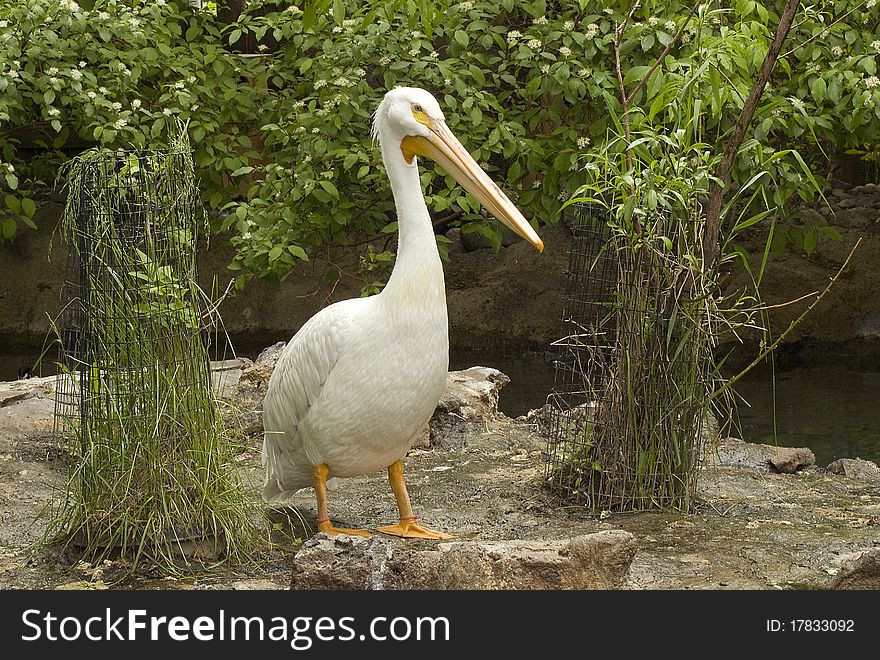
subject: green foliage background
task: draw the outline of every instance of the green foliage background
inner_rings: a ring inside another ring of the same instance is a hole
[[[589,178],[590,147],[605,140],[620,109],[612,46],[613,31],[629,8],[628,2],[475,0],[460,2],[317,0],[299,8],[287,3],[253,2],[236,23],[222,25],[212,4],[196,10],[182,0],[125,1],[117,0],[0,0],[0,195],[5,197],[0,236],[9,241],[23,225],[33,226],[35,193],[53,182],[59,165],[81,148],[95,144],[111,148],[157,146],[171,117],[188,121],[204,201],[218,212],[214,230],[231,230],[241,285],[252,275],[284,278],[295,264],[325,246],[365,241],[394,230],[392,198],[369,129],[372,112],[386,90],[400,84],[422,86],[437,95],[451,128],[535,224],[556,223],[562,203]],[[873,157],[880,137],[880,7],[876,0],[804,3],[756,116],[752,138],[740,153],[734,179],[743,184],[761,169],[768,199],[780,209],[791,195],[810,196],[800,165],[780,153],[795,145],[821,174],[834,153],[855,149]],[[666,110],[685,80],[696,79],[707,111],[705,144],[719,146],[734,123],[778,21],[782,0],[708,1],[632,104],[642,109],[633,123],[661,130],[674,122]],[[626,83],[632,88],[669,43],[691,5],[645,1],[635,15],[620,44]],[[438,225],[458,224],[500,243],[498,225],[484,221],[473,201],[444,173],[427,168],[421,176]],[[804,248],[815,249],[818,231],[799,236]]]

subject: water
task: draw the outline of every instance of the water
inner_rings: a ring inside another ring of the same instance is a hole
[[[785,446],[807,446],[813,451],[820,466],[842,457],[859,457],[880,463],[880,372],[855,370],[834,363],[775,372],[775,386],[770,371],[755,371],[738,383],[735,390],[748,402],[739,404],[737,427],[730,432],[748,441]],[[509,417],[517,417],[543,405],[554,384],[554,373],[550,353],[520,353],[475,348],[466,350],[454,350],[450,357],[450,369],[462,369],[476,365],[494,367],[510,377],[512,381],[500,391],[499,409]],[[14,380],[22,367],[32,367],[40,354],[40,348],[10,349],[0,352],[0,380]],[[46,357],[37,375],[54,374],[54,352]],[[259,348],[237,352],[252,358],[259,352]]]
[[[835,459],[858,457],[880,463],[880,372],[858,371],[833,364],[776,371],[775,386],[769,370],[751,372],[736,385],[736,393],[746,401],[739,404],[737,426],[729,432],[747,441],[781,446],[808,447],[814,452],[817,464],[823,467]],[[544,404],[554,384],[554,372],[550,356],[537,354],[516,355],[497,351],[472,349],[465,351],[454,351],[450,360],[450,369],[460,369],[475,365],[495,367],[511,377],[511,382],[501,390],[498,408],[508,416],[516,417]],[[774,397],[776,406],[774,419]]]

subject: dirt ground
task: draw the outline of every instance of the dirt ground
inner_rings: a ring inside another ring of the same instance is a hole
[[[858,481],[816,468],[790,476],[728,466],[702,469],[697,504],[693,513],[660,512],[594,515],[580,508],[560,506],[543,490],[545,442],[528,423],[501,417],[468,439],[465,447],[447,451],[413,450],[407,460],[407,480],[415,507],[427,525],[466,539],[563,539],[603,529],[624,529],[637,536],[639,547],[625,587],[631,589],[826,589],[843,561],[855,553],[880,544],[880,483]],[[31,551],[47,524],[37,516],[50,500],[53,489],[63,486],[66,467],[64,453],[51,431],[52,403],[49,380],[0,384],[0,588],[158,589],[274,589],[287,588],[292,555],[299,543],[288,537],[254,566],[222,566],[170,579],[149,568],[129,576],[127,563],[117,559],[94,567],[77,561],[74,553],[54,550]],[[341,481],[330,493],[331,516],[337,525],[372,528],[395,521],[396,509],[383,473]],[[271,517],[301,539],[313,532],[300,526],[298,514],[310,524],[316,511],[311,490],[294,497],[295,511],[277,512]],[[254,498],[262,478],[257,439],[239,458]]]

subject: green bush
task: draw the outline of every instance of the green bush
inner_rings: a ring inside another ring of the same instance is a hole
[[[372,111],[387,88],[400,84],[423,86],[436,94],[452,129],[534,223],[556,223],[561,203],[586,180],[588,146],[607,139],[610,113],[620,113],[612,45],[613,31],[629,5],[584,1],[551,5],[544,1],[470,0],[460,2],[317,0],[304,4],[304,12],[281,3],[255,2],[234,24],[221,26],[213,12],[192,9],[182,0],[144,3],[95,0],[89,9],[67,0],[0,0],[0,186],[5,186],[8,213],[0,222],[0,233],[10,239],[19,223],[32,224],[31,192],[40,180],[51,182],[64,147],[96,142],[104,146],[156,144],[170,115],[188,120],[204,200],[227,215],[214,229],[232,231],[240,284],[252,275],[282,277],[321,246],[365,241],[394,230],[392,198],[369,132]],[[875,0],[813,3],[802,9],[757,115],[752,141],[738,161],[734,180],[744,184],[756,169],[766,170],[767,194],[778,208],[794,193],[809,196],[799,164],[776,154],[778,149],[816,144],[814,163],[821,165],[829,149],[873,151],[880,131],[880,81],[877,77],[880,9]],[[734,0],[722,3],[709,1],[633,102],[655,128],[668,125],[668,100],[680,91],[675,80],[696,78],[707,110],[706,143],[717,145],[732,126],[777,23],[782,0]],[[641,78],[672,38],[688,8],[685,4],[644,2],[620,45],[629,84]],[[475,204],[449,177],[427,168],[422,179],[438,225],[458,225],[500,244],[498,225],[484,221]],[[249,56],[231,52],[247,42],[259,44]],[[38,159],[23,148],[29,143],[46,147]]]

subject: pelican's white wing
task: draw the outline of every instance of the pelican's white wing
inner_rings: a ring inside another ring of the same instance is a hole
[[[362,300],[355,299],[340,302],[323,309],[305,323],[286,346],[273,371],[263,406],[264,440],[262,451],[262,462],[267,468],[267,480],[263,494],[265,501],[283,501],[299,489],[312,485],[312,467],[305,450],[301,429],[316,401],[321,397],[324,387],[345,345],[345,338],[350,327],[352,313]]]

